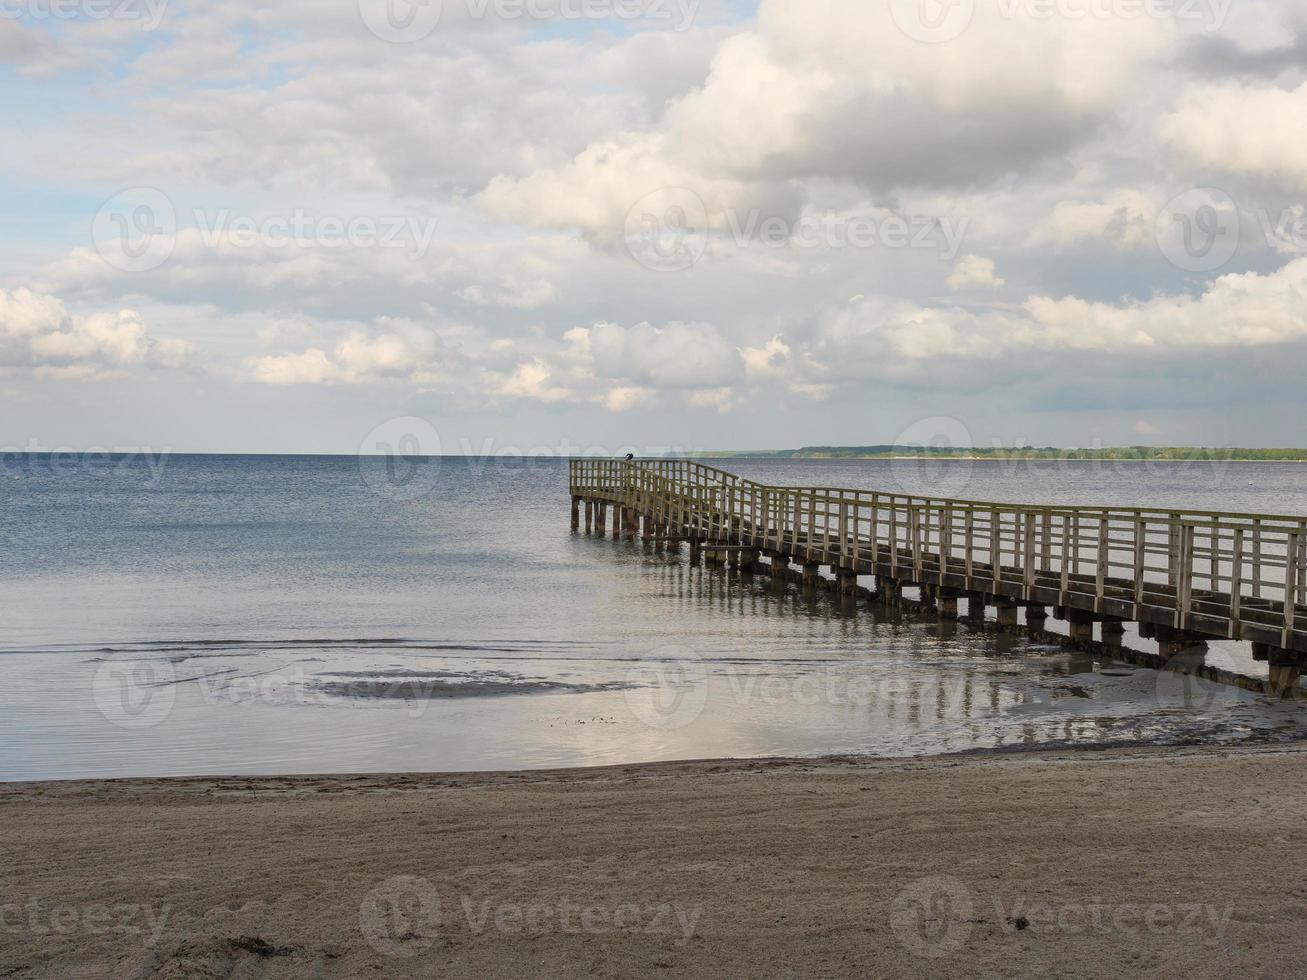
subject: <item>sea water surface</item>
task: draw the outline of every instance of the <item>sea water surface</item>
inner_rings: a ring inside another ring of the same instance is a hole
[[[690,564],[685,556],[570,531],[566,461],[243,456],[71,457],[0,456],[0,780],[145,775],[451,771],[599,765],[672,759],[849,754],[901,756],[1006,747],[1298,739],[1307,734],[1307,712],[1241,691],[1069,653],[1019,639],[904,617]],[[781,484],[855,487],[1005,501],[1170,506],[1307,515],[1307,467],[1293,464],[837,461],[731,459],[719,464],[750,478]],[[1208,661],[1264,677],[1241,644],[1217,643]],[[1130,631],[1126,644],[1154,649]]]

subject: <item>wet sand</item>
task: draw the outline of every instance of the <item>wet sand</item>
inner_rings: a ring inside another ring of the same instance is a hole
[[[665,764],[564,772],[437,776],[142,780],[0,785],[0,977],[249,977],[794,976],[1111,976],[1140,973],[1192,977],[1301,975],[1307,940],[1307,747],[1251,749],[1134,749],[882,761],[844,760]]]

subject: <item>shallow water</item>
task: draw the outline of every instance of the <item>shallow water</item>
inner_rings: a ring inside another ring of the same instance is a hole
[[[633,545],[569,533],[565,463],[449,459],[393,470],[380,460],[310,457],[175,457],[153,460],[7,457],[0,478],[6,561],[0,571],[0,779],[110,775],[458,770],[587,765],[685,758],[842,753],[902,755],[982,748],[1144,741],[1287,739],[1307,735],[1306,712],[1236,690],[1120,665],[1097,664],[1031,643],[841,606],[762,579],[744,581]],[[1110,464],[731,460],[724,467],[775,484],[863,487],[998,500],[1132,504],[1307,514],[1307,467],[1275,464]],[[1214,644],[1209,662],[1265,676],[1240,644]]]

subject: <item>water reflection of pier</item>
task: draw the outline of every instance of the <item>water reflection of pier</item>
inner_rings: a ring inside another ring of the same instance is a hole
[[[642,575],[674,613],[708,619],[708,636],[730,636],[730,624],[723,623],[720,633],[711,628],[713,619],[794,618],[829,629],[805,630],[802,639],[778,658],[773,651],[756,652],[706,639],[695,652],[696,666],[718,677],[728,697],[746,689],[756,701],[767,689],[739,679],[766,676],[791,700],[850,710],[850,729],[865,729],[868,714],[881,717],[897,732],[931,731],[946,750],[1118,742],[1144,742],[1158,735],[1153,708],[1173,697],[1195,711],[1230,703],[1235,692],[1214,695],[1212,686],[1184,680],[1165,690],[1132,691],[1133,704],[1121,703],[1121,693],[1078,683],[1076,677],[1122,667],[1089,650],[1049,648],[1012,632],[981,629],[974,622],[925,619],[900,607],[864,602],[836,591],[797,589],[787,582],[712,565],[688,564],[664,549],[665,561],[647,562]],[[850,647],[879,650],[874,662],[850,656],[830,658],[829,652]],[[859,685],[868,676],[857,671],[871,664],[875,683]],[[657,550],[651,542],[645,557]]]

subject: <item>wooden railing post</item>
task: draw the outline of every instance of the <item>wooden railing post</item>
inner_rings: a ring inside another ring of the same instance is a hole
[[[1110,532],[1109,515],[1105,511],[1099,518],[1099,532],[1098,536],[1094,612],[1102,614],[1105,597],[1106,580],[1108,572],[1110,544]]]
[[[966,540],[965,549],[965,569],[966,589],[971,590],[974,571],[974,510],[968,506],[964,520],[964,535]]]
[[[998,594],[998,587],[1002,580],[1002,549],[1001,516],[997,509],[991,509],[990,543],[990,553],[992,569],[992,578],[995,594]]]
[[[1292,650],[1292,638],[1296,625],[1296,607],[1300,591],[1299,570],[1302,566],[1301,561],[1300,549],[1303,538],[1301,532],[1295,531],[1287,535],[1284,604],[1284,626],[1282,648]]]
[[[917,583],[923,583],[923,573],[924,559],[922,539],[922,515],[921,508],[910,505],[909,513],[912,538],[911,542],[914,578]]]
[[[841,499],[839,505],[838,525],[839,529],[841,566],[845,568],[849,567],[848,556],[848,504],[846,500]]]
[[[1240,639],[1242,631],[1240,619],[1242,607],[1242,599],[1245,529],[1237,528],[1234,532],[1231,565],[1231,580],[1229,638]]]
[[[1142,517],[1137,517],[1135,521],[1134,556],[1133,570],[1134,582],[1134,616],[1139,616],[1139,608],[1144,602],[1145,590],[1147,524]]]
[[[1188,628],[1192,605],[1192,583],[1194,567],[1194,553],[1195,529],[1193,525],[1181,525],[1179,534],[1180,542],[1180,552],[1178,558],[1178,601],[1174,627],[1182,630]]]
[[[1025,526],[1025,544],[1023,558],[1024,581],[1023,598],[1027,600],[1031,600],[1036,582],[1035,551],[1036,553],[1035,540],[1036,516],[1033,512],[1027,512]]]

